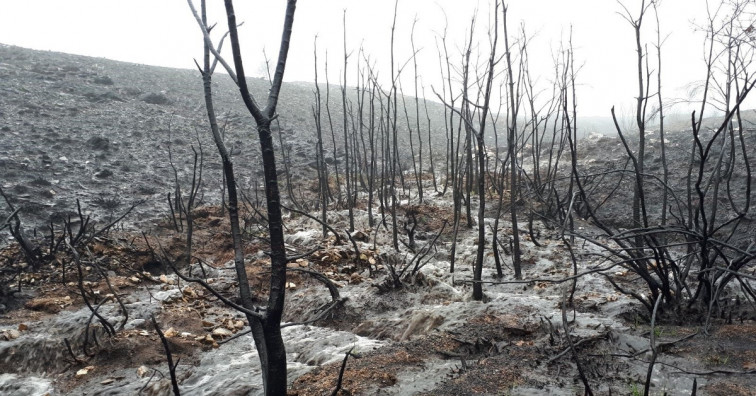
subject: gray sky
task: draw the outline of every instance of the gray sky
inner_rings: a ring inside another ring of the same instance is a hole
[[[100,57],[145,64],[193,69],[193,59],[201,56],[201,36],[185,0],[0,0],[0,43]],[[579,77],[578,105],[580,114],[587,116],[608,116],[612,105],[625,114],[632,108],[637,89],[634,31],[618,13],[622,9],[617,2],[610,0],[508,0],[510,29],[515,30],[523,21],[528,35],[534,36],[529,49],[533,74],[539,75],[543,88],[547,88],[552,71],[552,57],[562,38],[567,39],[571,24],[577,61],[583,64]],[[317,33],[321,63],[328,48],[331,83],[337,83],[342,60],[342,11],[347,10],[347,47],[356,51],[362,45],[371,58],[377,60],[377,68],[382,75],[388,75],[390,66],[388,53],[394,1],[388,0],[299,0],[286,79],[290,81],[311,81],[313,77],[313,39]],[[448,21],[448,39],[452,53],[459,53],[474,10],[479,7],[478,31],[481,46],[487,47],[488,14],[491,1],[484,0],[400,0],[396,36],[397,62],[404,62],[410,55],[410,31],[414,18],[418,19],[415,34],[419,66],[428,97],[433,96],[430,85],[438,85],[438,61],[435,40]],[[665,98],[685,97],[685,86],[703,77],[704,68],[702,35],[694,32],[693,23],[703,24],[706,19],[706,0],[663,0],[660,9],[662,36],[669,36],[663,47]],[[262,49],[266,48],[270,57],[277,56],[285,0],[245,0],[235,2],[238,20],[246,22],[241,29],[246,66],[250,74],[260,74],[263,62]],[[648,12],[643,36],[650,44],[656,41],[656,24],[653,12]],[[221,0],[211,0],[210,18],[226,30]],[[627,0],[623,2],[634,14],[638,11],[640,0]],[[411,94],[411,86],[405,85],[405,93]],[[357,75],[352,69],[348,79]]]

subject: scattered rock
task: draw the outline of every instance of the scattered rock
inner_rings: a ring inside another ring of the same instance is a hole
[[[110,149],[110,142],[108,138],[97,136],[93,136],[86,141],[87,145],[94,150],[105,151]]]
[[[164,303],[171,303],[179,300],[183,297],[181,291],[176,289],[160,291],[154,293],[153,296],[156,299]]]
[[[110,91],[100,92],[101,93],[93,92],[89,92],[84,95],[87,101],[91,103],[101,103],[111,101],[124,102],[126,101],[113,92]]]
[[[15,329],[10,329],[12,330],[7,330],[3,332],[2,333],[2,337],[3,339],[8,341],[13,340],[19,338],[21,334],[20,333],[19,331]]]
[[[221,327],[218,328],[217,328],[212,331],[212,335],[215,336],[222,338],[229,337],[233,334],[233,332],[225,328]]]
[[[149,104],[164,105],[169,104],[172,102],[165,94],[161,93],[148,93],[139,98],[144,102]]]
[[[188,298],[197,298],[198,296],[194,289],[192,287],[188,286],[186,286],[182,291],[183,295],[187,297]]]
[[[137,368],[136,372],[137,376],[141,378],[145,377],[150,370],[149,368],[143,365],[138,368]]]
[[[178,332],[172,327],[162,333],[166,336],[164,337],[170,338],[174,337],[178,335]]]
[[[88,366],[86,367],[81,369],[76,372],[75,376],[78,378],[80,378],[86,375],[96,367],[92,366]]]
[[[96,78],[92,81],[96,84],[105,85],[113,85],[114,83],[112,79],[110,77],[106,76],[100,76]]]
[[[113,172],[107,169],[104,169],[100,171],[95,173],[94,176],[97,178],[101,179],[108,178],[112,176],[113,176]]]
[[[24,324],[25,323],[20,323],[18,326],[18,331],[25,331],[29,329],[28,325]]]
[[[201,343],[206,345],[210,345],[215,348],[217,348],[218,344],[210,333],[206,335],[195,338],[195,341],[197,341]]]

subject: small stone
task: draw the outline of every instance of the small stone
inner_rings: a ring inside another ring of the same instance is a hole
[[[75,376],[78,378],[82,377],[86,375],[92,370],[96,367],[92,366],[88,366],[86,367],[81,369],[76,372]]]
[[[29,329],[28,325],[22,323],[18,325],[18,331],[25,331]]]
[[[112,378],[109,378],[102,381],[101,380],[101,385],[108,385],[116,381]]]
[[[175,337],[179,333],[172,327],[170,328],[164,332],[164,336],[170,338]]]
[[[150,370],[149,368],[143,365],[139,367],[136,372],[137,376],[141,378],[145,377]]]
[[[286,282],[286,286],[285,284],[286,289],[294,289],[298,286],[295,283],[291,282]]]
[[[232,331],[222,327],[220,327],[213,330],[212,333],[213,336],[217,336],[221,338],[229,337],[233,334]]]
[[[12,329],[5,332],[3,333],[5,339],[6,337],[6,340],[12,340],[16,339],[20,337],[20,333],[18,330]]]
[[[108,178],[112,176],[113,176],[113,172],[107,169],[104,169],[94,174],[95,177],[101,179]]]
[[[208,344],[211,345],[216,343],[214,339],[211,334],[208,334],[203,337],[198,337],[197,341],[199,341],[204,344]]]
[[[133,283],[140,283],[141,281],[138,277],[134,276],[130,277],[129,280]]]
[[[181,299],[183,294],[177,289],[168,290],[160,291],[153,293],[153,297],[159,301],[166,303],[171,303]]]
[[[167,284],[169,282],[167,276],[165,274],[161,274],[159,278],[160,282],[163,283]]]

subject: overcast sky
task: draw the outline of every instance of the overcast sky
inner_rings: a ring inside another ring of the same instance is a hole
[[[201,57],[201,36],[185,0],[0,0],[0,43],[37,49],[58,51],[139,63],[193,69],[193,58]],[[546,84],[551,77],[552,56],[562,39],[567,39],[571,25],[577,61],[583,64],[579,77],[579,111],[586,116],[608,116],[612,104],[625,113],[631,108],[637,91],[634,33],[630,25],[618,14],[623,8],[614,0],[509,0],[510,30],[517,28],[523,21],[528,35],[534,36],[529,49],[533,74],[541,74],[541,83]],[[328,49],[331,83],[337,83],[342,60],[342,14],[347,9],[347,47],[355,51],[362,45],[384,75],[389,73],[388,53],[394,0],[300,0],[298,4],[286,81],[313,81],[313,41],[316,34],[322,62]],[[479,10],[478,30],[482,33],[488,28],[488,14],[491,0],[400,0],[396,36],[397,61],[402,62],[410,56],[410,29],[416,17],[415,39],[423,84],[430,98],[432,85],[438,86],[438,61],[435,41],[448,22],[449,50],[458,54],[476,6]],[[687,85],[703,77],[703,42],[692,26],[706,21],[706,0],[662,0],[660,10],[662,35],[668,37],[664,45],[664,88],[666,98],[684,97]],[[237,19],[244,22],[241,41],[249,74],[261,74],[263,61],[262,48],[272,57],[277,54],[285,5],[285,0],[236,0]],[[210,18],[226,30],[221,0],[211,0]],[[651,44],[655,42],[656,26],[654,15],[650,11],[645,22],[644,38]],[[637,0],[627,0],[623,2],[635,15],[641,3]],[[487,45],[487,39],[482,35],[480,45]]]

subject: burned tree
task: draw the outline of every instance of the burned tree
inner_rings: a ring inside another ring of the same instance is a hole
[[[284,244],[282,214],[274,148],[270,124],[277,117],[276,110],[286,64],[296,5],[296,0],[288,0],[278,59],[266,105],[261,109],[249,91],[242,59],[236,17],[232,0],[224,0],[233,57],[234,69],[222,59],[210,40],[205,11],[205,1],[202,2],[202,17],[198,16],[190,0],[189,5],[192,9],[203,33],[205,43],[204,64],[201,68],[205,92],[206,107],[214,139],[222,160],[228,191],[228,202],[234,248],[234,263],[239,285],[240,304],[231,305],[245,314],[250,325],[260,359],[265,395],[285,395],[287,384],[286,355],[280,327],[284,304],[287,260]],[[212,101],[211,81],[214,65],[210,64],[210,52],[221,62],[238,86],[242,100],[255,121],[260,141],[264,171],[271,264],[270,293],[265,307],[258,307],[254,303],[246,272],[239,222],[239,206],[232,162],[219,133]]]

